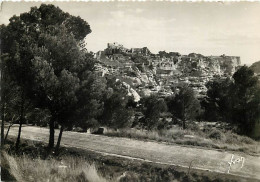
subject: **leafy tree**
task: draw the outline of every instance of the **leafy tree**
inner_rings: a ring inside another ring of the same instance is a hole
[[[161,58],[164,57],[168,57],[168,53],[165,51],[159,51],[158,53]]]
[[[233,76],[233,80],[217,81],[212,82],[207,84],[208,88],[207,97],[202,103],[202,104],[205,109],[205,114],[207,119],[213,120],[214,118],[218,120],[219,119],[226,122],[230,122],[233,124],[238,126],[238,131],[243,134],[253,137],[253,133],[252,133],[256,123],[260,121],[260,86],[259,82],[252,69],[251,69],[246,66],[243,66],[235,72]]]
[[[250,70],[251,69],[255,72],[253,73],[259,74],[260,72],[260,61],[258,61],[254,63],[250,66]]]
[[[5,119],[5,107],[7,99],[6,98],[6,91],[5,86],[6,88],[5,79],[4,75],[7,75],[3,72],[5,72],[5,63],[6,62],[2,61],[2,57],[1,55],[0,70],[0,89],[1,93],[0,98],[0,105],[1,121],[1,149],[4,145],[4,135]],[[2,49],[0,51],[1,51],[0,53],[2,53]],[[0,27],[1,29],[2,31],[2,27]],[[2,46],[0,47],[2,48]]]
[[[9,84],[14,84],[15,91],[18,92],[14,95],[21,97],[16,99],[17,103],[19,106],[19,110],[20,114],[18,135],[16,143],[16,149],[18,149],[20,138],[22,126],[23,122],[24,124],[25,110],[27,97],[25,89],[29,84],[31,80],[29,74],[25,75],[28,70],[28,62],[22,62],[23,59],[27,60],[28,58],[26,52],[23,54],[20,53],[21,50],[26,50],[24,44],[24,40],[21,40],[21,46],[19,46],[19,43],[13,39],[14,38],[10,36],[16,36],[16,34],[11,35],[11,31],[15,28],[2,25],[1,30],[2,52],[1,57],[3,65],[2,69],[4,74],[3,75],[3,80],[5,81],[3,89],[6,90],[10,89]],[[6,105],[6,99],[8,92],[4,91],[1,96],[4,101],[2,105]],[[23,39],[24,37],[20,38]],[[4,108],[3,111],[4,113]]]
[[[121,97],[122,95],[114,93],[111,97],[106,100],[104,110],[104,115],[107,116],[106,119],[106,125],[112,128],[117,129],[123,128],[130,127],[132,123],[131,120],[133,113],[132,111],[126,108],[126,104],[124,100],[124,97]],[[110,114],[109,112],[110,110]]]
[[[2,140],[3,144],[6,141],[9,131],[12,125],[16,122],[21,120],[21,114],[20,110],[21,102],[20,89],[15,82],[10,79],[9,75],[5,73],[3,77],[2,76],[1,85],[2,96],[1,98],[2,100],[1,105],[1,109],[2,123],[6,123],[4,122],[9,121],[9,126],[5,136]],[[2,68],[1,66],[1,71],[6,72],[7,70]],[[5,60],[2,60],[2,65],[5,64]],[[2,137],[4,136],[4,132],[3,131],[3,136],[0,137]]]
[[[62,134],[65,127],[72,127],[72,126],[77,114],[81,114],[79,110],[84,110],[84,112],[89,114],[88,109],[90,106],[92,96],[90,95],[84,99],[81,95],[86,96],[81,90],[89,89],[88,94],[96,90],[92,89],[96,86],[90,77],[94,67],[92,55],[90,55],[78,47],[77,42],[72,35],[66,33],[66,29],[63,25],[58,27],[53,27],[53,33],[45,33],[41,34],[39,40],[44,46],[39,47],[39,45],[32,47],[34,54],[33,63],[33,67],[35,78],[35,84],[33,92],[38,99],[38,103],[49,109],[51,114],[50,125],[50,132],[54,132],[54,122],[58,123],[61,125],[59,137],[57,143],[57,150],[59,147]],[[53,138],[50,138],[50,143],[52,142]],[[52,137],[54,133],[49,133]],[[98,87],[94,89],[100,89]]]
[[[249,68],[246,66],[242,66],[240,69],[235,72],[233,76],[234,82],[231,87],[230,97],[231,99],[233,111],[232,109],[232,119],[234,123],[238,124],[240,132],[249,136],[252,136],[252,132],[256,124],[256,123],[260,121],[260,87],[259,82],[256,76],[254,76],[254,72]]]
[[[229,121],[230,117],[230,112],[231,106],[229,100],[230,84],[231,86],[232,81],[228,78],[224,80],[217,80],[210,82],[209,81],[206,85],[208,89],[207,93],[207,97],[203,100],[202,100],[201,104],[204,110],[204,116],[206,120],[213,121],[220,121],[218,120],[225,121]]]
[[[26,115],[26,119],[28,123],[38,126],[46,127],[48,125],[50,117],[51,117],[51,115],[48,109],[44,109],[33,107],[32,107],[28,113]]]
[[[14,16],[10,19],[10,23],[6,27],[2,26],[3,31],[2,41],[4,45],[2,49],[3,53],[7,54],[9,58],[7,66],[11,71],[10,72],[14,79],[21,88],[21,99],[23,104],[26,97],[38,102],[36,102],[39,107],[49,109],[52,116],[49,123],[50,129],[49,147],[52,148],[54,145],[54,127],[55,121],[61,124],[63,129],[64,124],[70,123],[72,114],[70,111],[76,106],[77,98],[75,95],[80,86],[82,77],[85,74],[86,70],[91,71],[93,68],[92,63],[93,58],[78,46],[82,43],[84,37],[91,32],[90,25],[79,17],[72,16],[58,8],[52,5],[43,5],[38,8],[34,6],[28,13],[24,13],[19,16]],[[24,113],[24,107],[22,103],[21,108],[22,113]],[[21,119],[23,119],[25,114],[22,114]]]
[[[168,103],[169,113],[170,111],[173,115],[174,116],[182,120],[183,122],[184,123],[182,125],[184,130],[186,127],[186,121],[195,119],[199,114],[200,112],[200,104],[198,100],[195,96],[194,92],[191,88],[186,85],[185,85],[183,86],[182,86],[177,94],[173,97],[169,98]]]
[[[166,102],[165,103],[164,99],[160,98],[156,95],[151,95],[151,96],[143,98],[141,102],[143,106],[143,112],[145,117],[143,125],[149,130],[150,130],[157,128],[157,130],[159,125],[161,128],[160,118],[162,114],[168,110]]]
[[[20,79],[16,80],[16,76],[13,72],[14,70],[10,60],[12,55],[5,53],[1,54],[1,71],[2,75],[1,80],[1,112],[3,128],[4,128],[4,121],[10,121],[10,123],[7,131],[5,137],[2,136],[2,145],[6,141],[9,131],[11,127],[15,122],[19,124],[18,136],[16,142],[16,151],[19,147],[22,125],[22,124],[26,122],[25,117],[29,113],[31,108],[32,108],[32,104],[29,99],[25,96],[23,88],[18,84],[25,83]],[[6,26],[1,25],[1,38],[2,42],[6,43]],[[14,59],[19,59],[19,55],[16,53]],[[5,49],[5,45],[1,46],[1,51]],[[16,52],[15,48],[12,51]]]
[[[129,102],[131,99],[127,95],[127,91],[123,86],[121,82],[113,78],[109,80],[108,81],[108,87],[105,100],[104,103],[104,110],[101,119],[103,124],[112,128],[116,129],[128,127],[132,125],[132,119],[133,114],[132,110],[129,106]]]
[[[85,131],[89,128],[94,128],[99,126],[99,122],[98,121],[102,114],[103,113],[105,98],[107,91],[107,83],[106,79],[95,74],[91,72],[88,73],[84,75],[84,80],[81,84],[79,91],[77,93],[78,97],[78,101],[76,111],[76,119],[75,117],[76,122],[75,125],[81,127]]]

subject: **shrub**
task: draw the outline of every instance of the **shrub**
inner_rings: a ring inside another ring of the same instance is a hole
[[[229,132],[226,132],[226,141],[227,143],[236,144],[242,144],[240,143],[249,144],[255,144],[255,141],[252,139],[246,136],[242,136],[235,133],[232,133],[231,131],[227,131]]]
[[[224,141],[226,140],[226,137],[224,133],[219,130],[215,129],[214,129],[209,133],[208,137],[212,139]]]
[[[154,140],[159,142],[164,141],[162,142],[173,143],[183,145],[188,145],[199,146],[209,148],[223,149],[227,150],[236,151],[242,151],[251,154],[259,153],[259,142],[255,141],[250,138],[245,136],[241,136],[231,132],[232,131],[224,131],[217,129],[213,129],[209,127],[206,132],[198,131],[187,130],[183,130],[180,128],[175,126],[170,129],[162,130],[152,130],[146,131],[148,130],[128,129],[121,129],[116,131],[110,129],[105,135],[111,136],[132,138],[136,139],[145,140]]]
[[[199,125],[192,121],[189,122],[188,121],[186,125],[187,129],[198,132],[201,131],[199,126],[197,126]]]

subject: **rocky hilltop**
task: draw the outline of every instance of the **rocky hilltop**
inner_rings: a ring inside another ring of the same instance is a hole
[[[98,51],[95,55],[98,62],[96,66],[96,71],[103,76],[110,75],[116,76],[129,90],[129,94],[134,96],[136,101],[141,97],[156,93],[163,97],[174,94],[174,91],[178,91],[178,86],[184,83],[188,84],[196,92],[198,97],[204,97],[206,93],[207,89],[205,85],[208,81],[216,79],[224,79],[233,75],[233,74],[240,65],[240,57],[223,55],[219,56],[204,56],[200,54],[193,53],[186,55],[182,55],[177,52],[169,52],[161,51],[157,54],[152,54],[147,47],[139,48],[126,48],[122,45],[117,43],[108,43],[107,48],[102,51]]]

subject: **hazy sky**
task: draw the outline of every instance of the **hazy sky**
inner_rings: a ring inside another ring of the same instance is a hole
[[[90,24],[92,31],[86,38],[88,50],[95,51],[102,50],[106,47],[108,42],[117,42],[123,44],[126,48],[137,47],[148,47],[152,52],[156,53],[160,50],[179,52],[182,54],[187,54],[193,52],[200,53],[204,55],[219,55],[223,54],[236,56],[240,56],[243,64],[250,64],[260,59],[260,3],[245,2],[233,3],[219,3],[208,2],[206,3],[162,2],[68,2],[58,2],[52,3],[58,6],[63,10],[71,14],[82,17]],[[3,2],[0,18],[0,23],[7,24],[10,17],[15,14],[18,15],[23,12],[29,11],[31,6],[39,6],[41,3],[23,2]]]

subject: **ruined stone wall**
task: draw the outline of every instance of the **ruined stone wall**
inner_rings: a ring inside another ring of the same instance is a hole
[[[117,48],[121,48],[124,46],[121,44],[119,44],[116,42],[112,43],[108,43],[107,45],[107,48],[113,49]]]

